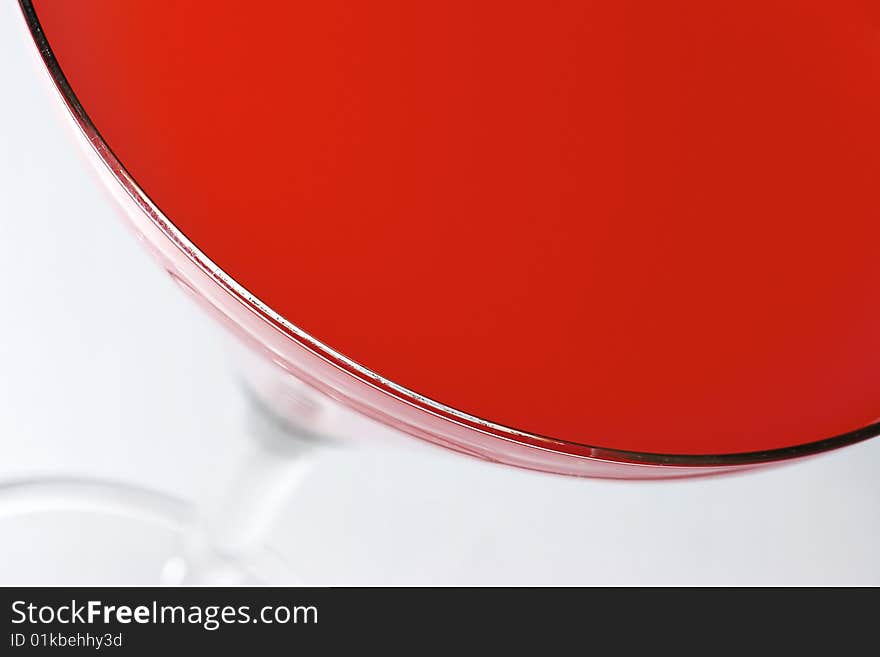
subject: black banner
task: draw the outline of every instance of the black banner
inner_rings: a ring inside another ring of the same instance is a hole
[[[218,650],[222,654],[293,652],[306,649],[330,654],[402,648],[414,654],[440,649],[466,650],[476,638],[496,645],[543,648],[581,645],[577,652],[603,654],[608,646],[623,649],[642,643],[657,649],[717,644],[751,650],[759,644],[765,649],[774,633],[788,649],[799,639],[808,638],[816,649],[822,633],[831,634],[836,648],[856,637],[855,629],[870,627],[868,609],[852,591],[825,590],[820,601],[802,590],[690,589],[627,589],[299,588],[157,588],[0,588],[1,626],[0,655],[59,654],[180,654]]]

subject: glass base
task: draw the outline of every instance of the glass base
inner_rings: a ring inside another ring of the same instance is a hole
[[[3,539],[0,579],[7,586],[74,585],[166,585],[189,584],[213,585],[276,584],[296,585],[301,583],[281,556],[259,543],[259,536],[224,525],[221,531],[206,521],[209,517],[197,514],[193,505],[163,493],[112,482],[48,478],[8,483],[0,487],[0,535]]]

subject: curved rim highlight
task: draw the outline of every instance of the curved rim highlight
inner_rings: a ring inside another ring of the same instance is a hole
[[[471,427],[495,438],[535,449],[554,452],[562,457],[583,458],[626,464],[684,467],[746,466],[805,457],[857,443],[880,435],[880,421],[834,437],[787,447],[748,452],[715,454],[668,454],[634,451],[588,445],[540,435],[491,422],[457,410],[397,384],[362,366],[307,333],[284,318],[239,284],[192,243],[157,206],[131,176],[101,136],[68,82],[41,26],[32,0],[18,0],[28,29],[50,76],[78,127],[114,178],[136,202],[150,221],[195,264],[217,283],[265,321],[279,329],[291,339],[341,368],[350,375],[430,414]]]

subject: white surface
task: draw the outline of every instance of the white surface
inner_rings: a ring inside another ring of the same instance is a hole
[[[431,448],[336,450],[327,455],[283,508],[267,542],[293,565],[305,583],[324,584],[880,584],[880,443],[879,439],[801,463],[742,476],[668,483],[606,482],[560,478],[491,465]],[[224,339],[139,247],[88,170],[30,60],[14,0],[0,2],[0,278],[4,286],[0,316],[0,481],[47,474],[110,478],[167,492],[194,502],[208,498],[222,488],[248,446],[243,426],[246,405],[225,354]],[[115,560],[105,578],[94,560],[73,557],[91,538],[107,548],[98,522],[56,516],[0,520],[0,582],[140,581],[167,548],[167,535],[138,543],[144,558]]]

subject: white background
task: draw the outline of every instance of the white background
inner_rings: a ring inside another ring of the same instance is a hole
[[[415,443],[411,449],[369,448],[331,451],[283,505],[267,541],[310,584],[880,584],[880,439],[797,464],[739,476],[666,483],[607,482],[561,478],[487,464]],[[0,483],[50,475],[106,478],[156,489],[197,503],[219,491],[248,447],[244,425],[247,406],[226,353],[225,339],[139,247],[89,170],[30,56],[15,1],[0,0],[0,383]],[[162,562],[170,539],[155,531],[82,514],[56,513],[0,518],[0,584],[149,581]]]

